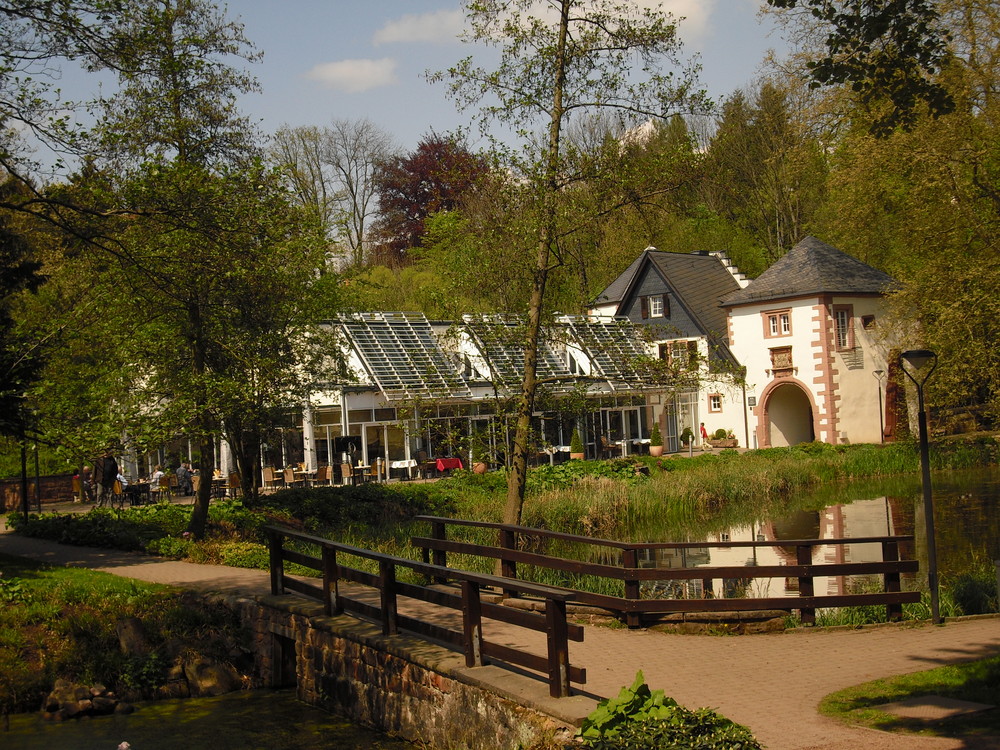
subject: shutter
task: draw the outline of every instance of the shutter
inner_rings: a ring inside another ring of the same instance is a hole
[[[649,319],[649,305],[647,297],[640,297],[641,317],[643,319]]]
[[[670,303],[668,294],[662,294],[662,303],[663,317],[670,318]]]

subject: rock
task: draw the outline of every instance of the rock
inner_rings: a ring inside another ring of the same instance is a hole
[[[142,621],[134,617],[128,617],[115,624],[121,652],[128,655],[145,655],[151,651]]]
[[[118,701],[112,698],[97,696],[92,701],[93,708],[96,713],[103,714],[109,714],[114,712],[117,705],[118,705]]]
[[[132,713],[135,711],[135,707],[130,703],[124,702],[120,702],[116,704],[114,711],[115,714],[120,714],[127,715]]]
[[[242,681],[232,668],[204,659],[184,663],[184,671],[192,697],[215,696],[238,690],[242,687]]]
[[[92,697],[94,697],[107,694],[108,692],[107,688],[102,684],[96,683],[91,686],[89,691]]]

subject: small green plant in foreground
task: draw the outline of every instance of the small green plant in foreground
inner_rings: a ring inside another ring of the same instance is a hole
[[[703,750],[717,749],[734,750],[759,750],[761,746],[747,729],[706,708],[691,710],[684,708],[665,695],[663,690],[652,690],[645,684],[643,673],[639,671],[632,685],[621,689],[617,697],[601,701],[595,711],[586,718],[578,734],[586,747],[601,750],[616,750],[628,748],[685,748]]]

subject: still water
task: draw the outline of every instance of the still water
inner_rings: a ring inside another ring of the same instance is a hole
[[[912,588],[921,588],[927,572],[927,541],[922,490],[919,477],[905,477],[882,481],[829,485],[797,498],[749,524],[717,529],[707,537],[692,534],[689,541],[728,542],[876,537],[894,535],[915,537],[913,541],[900,544],[900,558],[919,560],[920,573],[909,576]],[[938,473],[931,476],[939,576],[941,581],[975,570],[991,569],[1000,558],[1000,469],[992,468],[971,471]],[[660,559],[653,564],[665,567],[711,565],[744,566],[795,564],[794,546],[764,545],[759,547],[715,548],[665,552],[664,558],[682,556],[684,560]],[[813,562],[869,562],[883,559],[880,543],[816,546],[813,551]],[[755,596],[798,596],[796,589],[781,590],[789,582],[776,579],[754,579],[751,585]],[[841,594],[850,582],[841,577],[827,581],[817,579],[817,593]],[[703,592],[692,590],[676,594],[699,597]],[[735,595],[720,589],[714,592],[716,596]],[[691,582],[688,586],[698,588],[702,582]],[[715,588],[724,587],[723,581],[715,581]]]
[[[140,704],[134,714],[55,723],[44,723],[37,714],[12,716],[10,732],[0,731],[0,746],[8,750],[116,750],[122,742],[128,742],[132,750],[176,750],[180,747],[201,750],[413,750],[413,745],[358,727],[343,719],[296,700],[293,689],[272,691],[267,690],[230,694],[214,698],[158,701]]]

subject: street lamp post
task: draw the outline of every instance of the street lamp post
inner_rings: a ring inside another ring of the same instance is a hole
[[[908,350],[900,354],[900,367],[917,388],[918,402],[918,424],[924,512],[926,529],[928,560],[928,586],[930,590],[932,623],[941,623],[938,593],[938,578],[933,504],[930,473],[926,414],[925,410],[923,390],[925,384],[936,367],[937,355],[931,350]]]
[[[885,378],[885,371],[881,370],[876,370],[872,373],[878,383],[878,399],[879,409],[880,431],[880,442],[884,444],[885,440],[884,427],[883,400],[882,399],[882,385]]]

